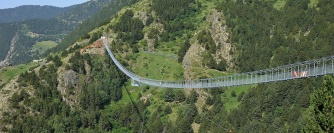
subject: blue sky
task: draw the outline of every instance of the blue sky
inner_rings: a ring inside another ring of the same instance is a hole
[[[58,7],[65,7],[76,4],[80,4],[88,1],[90,0],[0,0],[0,9],[11,8],[12,8],[23,5],[50,5]]]

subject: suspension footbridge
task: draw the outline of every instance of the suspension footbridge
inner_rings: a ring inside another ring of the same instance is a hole
[[[106,48],[108,53],[113,61],[120,70],[132,80],[132,85],[137,86],[143,84],[147,84],[145,85],[167,88],[214,88],[221,87],[236,86],[254,84],[281,81],[312,77],[321,76],[328,74],[334,74],[334,56],[331,56],[323,58],[306,61],[267,69],[257,71],[238,74],[233,75],[229,76],[225,76],[212,78],[191,80],[185,80],[173,81],[159,80],[151,79],[139,76],[126,69],[123,65],[119,63],[115,56],[114,56],[106,42],[105,37],[101,37],[103,44]]]

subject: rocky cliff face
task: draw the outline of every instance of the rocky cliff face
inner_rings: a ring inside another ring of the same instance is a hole
[[[236,51],[235,46],[234,46],[230,43],[228,38],[229,38],[228,28],[225,23],[225,17],[223,13],[218,11],[214,9],[213,9],[205,16],[205,20],[208,25],[203,29],[205,29],[211,34],[211,38],[212,38],[217,48],[216,52],[212,54],[216,62],[220,62],[222,59],[226,60],[227,66],[227,70],[234,70],[233,55]],[[185,70],[184,75],[185,79],[191,79],[198,78],[199,75],[203,75],[203,72],[202,74],[197,72],[198,70],[196,69],[206,67],[201,63],[205,61],[203,57],[203,55],[206,50],[203,45],[198,42],[197,37],[200,31],[199,29],[195,34],[193,38],[191,39],[193,43],[187,52],[185,56],[183,61],[183,65]]]
[[[11,41],[10,48],[10,49],[7,54],[7,55],[3,61],[0,61],[0,66],[3,66],[10,65],[9,62],[9,60],[13,57],[15,48],[16,48],[16,44],[19,37],[19,36],[17,33]]]
[[[228,40],[229,34],[227,30],[227,28],[225,18],[223,13],[216,10],[213,10],[207,17],[207,21],[210,23],[211,27],[209,27],[209,32],[210,30],[213,40],[214,40],[218,50],[215,56],[215,59],[218,61],[222,60],[219,58],[223,57],[227,62],[230,69],[234,67],[234,63],[232,61],[232,54],[235,49]]]

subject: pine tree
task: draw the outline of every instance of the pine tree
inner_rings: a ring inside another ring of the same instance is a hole
[[[166,89],[165,94],[165,102],[173,102],[175,98],[175,94],[174,94],[172,89]]]
[[[195,90],[192,90],[186,101],[188,104],[195,103],[197,101],[198,97],[199,96]]]
[[[57,54],[53,59],[53,63],[54,62],[56,67],[58,67],[62,65],[62,63],[60,58]]]
[[[309,118],[308,122],[303,131],[306,132],[333,132],[334,130],[334,107],[333,109],[334,101],[334,79],[330,76],[326,76],[323,81],[322,85],[320,89],[315,91],[311,97],[311,106],[313,107],[312,114]]]

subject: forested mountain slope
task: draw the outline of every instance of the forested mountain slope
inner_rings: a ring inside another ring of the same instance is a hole
[[[71,7],[62,8],[51,6],[47,6],[29,5],[26,5],[17,7],[13,8],[5,9],[0,9],[0,23],[7,23],[12,22],[21,21],[29,19],[46,19],[53,18],[71,9]]]
[[[42,17],[43,15],[36,14],[34,15],[41,16],[35,19],[30,18],[29,20],[13,22],[1,25],[0,34],[8,34],[5,36],[1,36],[0,39],[3,43],[0,44],[1,48],[2,47],[0,55],[0,61],[3,61],[0,65],[11,64],[15,64],[26,63],[27,61],[40,58],[44,54],[46,50],[51,48],[60,43],[64,38],[68,34],[87,19],[99,11],[104,7],[118,1],[104,0],[98,0],[96,1],[91,1],[81,4],[76,5],[69,7],[64,8],[64,11],[58,13],[51,16],[47,18]],[[24,12],[28,12],[31,10],[38,10],[35,8],[40,8],[40,6],[28,6],[29,8]],[[48,13],[53,14],[54,10],[48,10],[43,13]],[[101,23],[99,19],[95,19],[97,23]],[[26,9],[26,8],[20,9],[19,7],[19,11]],[[10,14],[2,14],[5,15],[11,15]],[[12,52],[8,50],[13,49]],[[114,6],[118,8],[118,5]],[[34,12],[30,13],[34,14]]]
[[[114,0],[109,3],[110,4],[105,4],[105,5],[102,9],[98,10],[98,12],[86,20],[72,31],[71,33],[62,40],[58,46],[53,49],[47,52],[54,52],[61,51],[68,47],[74,43],[79,39],[85,39],[89,38],[88,32],[101,25],[106,23],[121,9],[126,6],[131,5],[137,1],[138,0],[122,0],[124,1],[118,0]]]
[[[319,0],[317,5],[311,5],[309,0],[292,1],[287,0],[284,7],[279,10],[272,7],[273,2],[261,2],[257,1],[249,2],[244,2],[238,1],[235,3],[230,1],[228,2],[222,2],[217,8],[225,13],[227,24],[231,29],[231,33],[230,40],[236,44],[239,52],[237,60],[241,71],[252,71],[277,66],[310,59],[328,56],[333,54],[333,37],[334,33],[333,28],[333,18],[329,13],[333,10],[329,7],[334,4],[333,1]]]
[[[18,132],[162,132],[267,132],[333,132],[333,94],[334,80],[332,75],[272,83],[257,84],[245,86],[205,89],[170,89],[145,86],[135,87],[131,86],[131,81],[120,72],[109,57],[101,43],[100,36],[105,36],[108,44],[118,60],[131,71],[141,76],[156,79],[172,80],[187,79],[196,79],[228,75],[267,68],[331,55],[333,50],[333,31],[334,20],[331,14],[334,2],[326,0],[313,1],[305,0],[298,1],[292,0],[280,1],[246,0],[226,0],[222,1],[202,0],[142,0],[138,1],[128,1],[131,5],[123,8],[115,16],[107,18],[101,23],[89,27],[89,31],[78,29],[65,40],[63,47],[56,47],[60,52],[48,55],[46,64],[37,64],[4,87],[1,91],[0,95],[13,94],[7,101],[0,110],[2,131]],[[94,17],[109,16],[102,11]],[[90,19],[86,24],[81,26],[90,26],[94,20]]]

